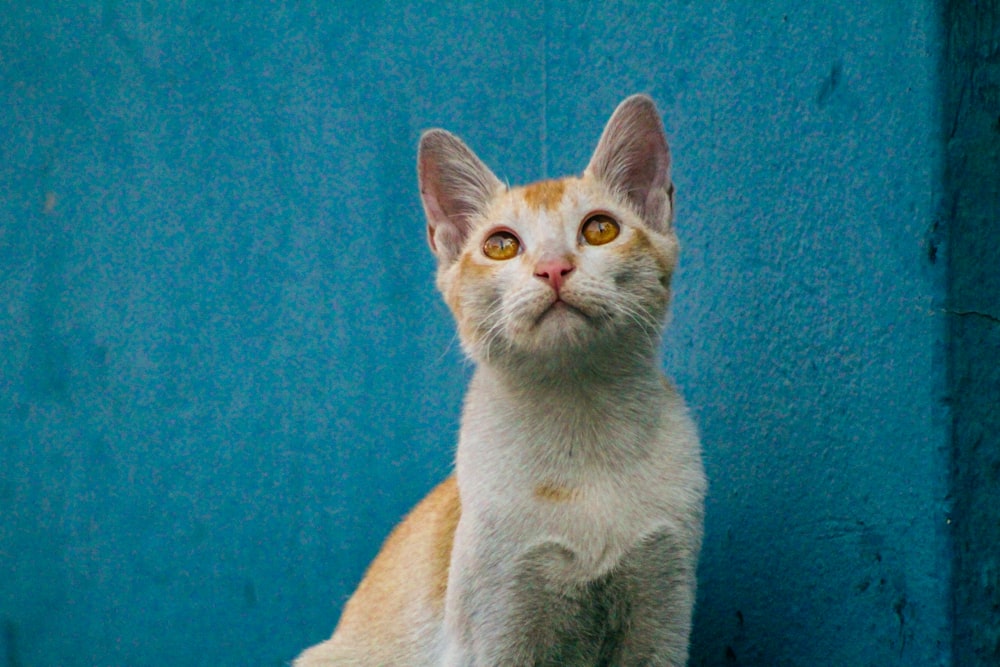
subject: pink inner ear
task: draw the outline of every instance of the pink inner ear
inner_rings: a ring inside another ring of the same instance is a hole
[[[431,247],[432,252],[437,253],[437,249],[434,238],[435,233],[435,229],[429,223],[427,226],[427,234],[429,246]]]
[[[624,193],[637,208],[647,223],[659,230],[670,223],[664,219],[666,211],[664,202],[670,196],[666,191],[670,186],[670,154],[660,118],[652,100],[645,96],[632,96],[620,104],[606,126],[591,162],[593,173],[614,188]]]
[[[440,261],[453,261],[460,251],[471,220],[486,204],[501,184],[487,167],[456,137],[443,130],[429,130],[423,134],[418,152],[418,176],[421,196],[428,223],[428,242]]]
[[[438,249],[435,240],[435,236],[438,225],[448,220],[436,197],[428,192],[421,192],[428,222],[427,228],[428,232],[428,242],[433,252],[437,253]]]

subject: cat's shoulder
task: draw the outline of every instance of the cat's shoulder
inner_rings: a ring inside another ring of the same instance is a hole
[[[374,634],[389,644],[399,643],[404,645],[413,640],[409,637],[397,637],[405,628],[387,623],[387,619],[425,617],[424,622],[430,624],[440,619],[443,613],[454,536],[461,512],[457,483],[453,474],[435,487],[392,531],[368,569],[360,585],[345,607],[336,635],[371,636],[373,628],[379,628]]]
[[[392,532],[386,540],[381,551],[369,569],[368,575],[373,575],[380,581],[397,585],[403,583],[393,581],[394,577],[407,578],[406,571],[412,572],[413,563],[419,562],[424,565],[433,585],[432,595],[436,601],[443,601],[454,534],[461,512],[456,477],[451,475],[439,484],[421,500]]]

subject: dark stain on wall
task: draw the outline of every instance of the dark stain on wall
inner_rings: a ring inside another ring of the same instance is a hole
[[[830,70],[823,82],[817,95],[816,102],[819,107],[826,107],[830,100],[841,84],[843,71],[843,66],[842,61],[838,60],[831,65]]]
[[[5,618],[2,625],[2,632],[4,651],[3,655],[5,660],[4,667],[22,667],[23,663],[19,654],[17,640],[17,626],[15,622],[9,618]]]

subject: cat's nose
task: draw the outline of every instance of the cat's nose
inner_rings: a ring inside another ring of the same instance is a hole
[[[539,278],[550,285],[558,294],[568,274],[574,270],[574,266],[565,258],[550,258],[541,260],[536,266],[534,272],[535,277]]]

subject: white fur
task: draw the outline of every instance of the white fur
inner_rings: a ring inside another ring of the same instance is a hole
[[[656,611],[672,616],[642,664],[678,666],[686,662],[696,558],[700,548],[705,484],[696,429],[680,397],[660,371],[660,343],[678,250],[674,229],[668,150],[653,102],[639,95],[624,102],[608,124],[589,167],[580,178],[564,179],[561,196],[533,206],[523,190],[503,190],[495,176],[457,139],[439,130],[425,135],[420,158],[421,191],[439,267],[438,285],[456,316],[463,348],[478,365],[465,402],[456,460],[461,513],[454,535],[443,612],[426,601],[431,574],[423,572],[433,553],[426,541],[386,544],[386,563],[412,553],[412,572],[386,575],[381,565],[366,577],[418,587],[400,603],[398,617],[383,618],[379,609],[355,607],[331,640],[302,654],[296,665],[445,665],[449,667],[532,664],[547,648],[527,646],[521,639],[515,607],[534,597],[576,591],[603,577],[613,577],[654,536],[667,534],[670,551],[653,564],[676,563],[667,605]],[[581,239],[581,223],[595,212],[607,213],[620,223],[620,235],[607,245],[590,246]],[[485,239],[500,228],[517,235],[522,253],[505,262],[491,259],[481,251]],[[556,304],[554,288],[536,275],[538,263],[557,257],[571,263]],[[430,526],[429,512],[418,507],[403,527]],[[544,591],[518,588],[525,566]]]
[[[551,573],[553,580],[575,585],[598,578],[617,566],[624,554],[648,536],[665,529],[679,537],[695,555],[700,547],[704,480],[696,431],[678,394],[663,380],[659,365],[659,333],[670,293],[650,274],[640,285],[614,286],[608,276],[625,261],[613,249],[642,230],[671,265],[676,256],[676,239],[646,227],[640,217],[602,184],[587,178],[570,182],[559,210],[527,213],[515,194],[498,198],[470,231],[467,250],[476,248],[493,228],[501,226],[517,233],[525,247],[524,255],[497,268],[489,287],[500,285],[500,303],[484,311],[491,293],[487,286],[461,279],[459,264],[443,265],[439,283],[467,322],[463,344],[479,365],[468,392],[457,455],[457,469],[463,512],[456,536],[446,614],[451,647],[445,665],[481,665],[484,655],[505,655],[480,636],[474,649],[464,638],[467,618],[495,614],[504,596],[470,594],[469,587],[492,585],[481,563],[512,562],[541,544],[559,544],[575,557],[560,570]],[[534,321],[551,301],[552,289],[532,275],[531,268],[542,256],[572,254],[576,268],[566,281],[561,297],[586,313],[609,318],[602,329],[573,313],[553,314],[539,326]],[[621,236],[608,246],[580,247],[577,229],[586,212],[605,209],[623,222]],[[549,483],[572,490],[573,501],[556,503],[537,497],[533,490]],[[636,260],[634,270],[641,275],[655,270],[652,262]],[[488,264],[492,261],[472,251],[469,262]],[[485,609],[472,600],[490,600]]]

